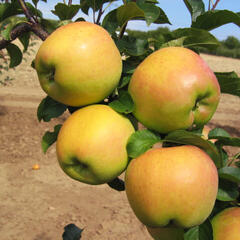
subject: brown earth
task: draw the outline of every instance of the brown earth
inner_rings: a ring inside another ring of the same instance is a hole
[[[63,122],[66,118],[67,114],[49,123],[39,123],[36,116],[37,105],[45,95],[39,86],[36,74],[30,66],[33,56],[24,54],[25,61],[15,69],[1,74],[0,79],[6,86],[0,85],[0,211],[0,239],[7,240],[61,240],[64,226],[70,223],[74,223],[81,228],[84,228],[82,239],[91,240],[145,240],[150,238],[143,225],[137,220],[129,206],[124,192],[116,192],[105,185],[99,186],[91,186],[74,181],[63,173],[57,162],[54,146],[49,149],[45,156],[41,149],[41,138],[46,130],[52,130],[55,124]],[[233,136],[240,137],[240,119],[238,115],[240,111],[240,98],[223,94],[218,110],[209,124],[210,128],[217,126],[224,128]],[[202,55],[214,71],[236,71],[240,76],[240,61],[228,58]],[[40,170],[32,170],[33,164],[39,164]],[[236,149],[227,148],[231,154],[236,153]],[[38,48],[38,44],[32,47],[33,53]]]

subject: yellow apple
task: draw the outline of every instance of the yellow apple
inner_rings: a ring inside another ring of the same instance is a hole
[[[150,129],[155,130],[161,133],[167,133],[179,129],[186,129],[193,126],[200,127],[207,123],[211,118],[215,111],[219,102],[220,96],[220,88],[217,79],[212,71],[198,54],[188,49],[180,47],[167,47],[156,51],[143,60],[136,69],[130,81],[128,90],[134,102],[135,106],[133,113],[140,123]]]
[[[154,227],[165,227],[170,225],[185,228],[189,228],[201,224],[210,214],[215,203],[218,189],[218,174],[216,166],[210,157],[203,150],[194,146],[187,145],[181,146],[153,149],[149,150],[130,162],[126,170],[125,181],[126,193],[131,207],[140,221],[147,226]]]
[[[213,240],[239,240],[240,238],[240,207],[233,207],[225,209],[216,215],[211,221],[213,230]]]
[[[112,92],[119,82],[122,70],[122,62],[120,54],[113,40],[106,30],[100,26],[89,22],[74,22],[61,27],[54,31],[42,44],[36,56],[35,62],[35,66],[41,86],[46,93],[55,100],[70,106],[82,106],[100,102]]]
[[[147,229],[149,233],[153,238],[155,240],[184,240],[184,229],[182,228],[174,227],[168,226],[170,227],[160,227],[156,228],[148,227],[146,226]]]
[[[126,145],[129,137],[135,131],[129,119],[119,114],[108,106],[97,104],[82,108],[73,113],[64,123],[60,130],[57,140],[57,155],[59,163],[64,172],[72,178],[88,184],[100,184],[109,182],[121,174],[126,169],[128,162],[128,157],[126,149]]]

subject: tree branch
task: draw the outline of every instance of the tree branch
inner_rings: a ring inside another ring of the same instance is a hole
[[[7,45],[11,43],[14,40],[23,34],[30,31],[31,29],[31,25],[28,23],[22,23],[22,24],[17,26],[17,27],[13,29],[10,36],[11,38],[11,40],[6,40],[4,39],[0,40],[0,50],[7,47]]]
[[[119,38],[120,40],[123,36],[126,29],[127,25],[128,22],[126,22],[122,27],[120,32],[119,34]]]
[[[213,11],[213,9],[214,11],[217,5],[220,1],[221,0],[216,0],[216,1],[211,10]]]
[[[100,20],[103,13],[104,13],[103,8],[102,10],[103,5],[102,5],[99,10],[97,19],[96,24],[100,25],[98,24],[100,24]]]
[[[23,23],[17,26],[11,31],[11,35],[10,36],[11,40],[6,40],[4,39],[0,40],[0,50],[7,47],[8,43],[9,44],[17,38],[21,36],[25,33],[28,32],[32,32],[36,35],[42,40],[44,41],[49,35],[49,33],[48,33],[44,30],[40,24]]]
[[[27,7],[25,1],[23,0],[18,0],[20,5],[21,5],[21,6],[23,10],[25,15],[30,23],[38,23],[38,21],[31,13]]]

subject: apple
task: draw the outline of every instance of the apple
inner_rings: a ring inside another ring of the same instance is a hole
[[[193,127],[200,127],[207,123],[213,115],[218,105],[220,97],[220,88],[217,79],[212,71],[198,54],[188,49],[181,47],[167,47],[156,51],[143,60],[136,69],[130,81],[128,90],[134,102],[135,106],[133,113],[138,120],[145,126],[150,129],[163,133],[167,133],[179,129],[187,129]]]
[[[146,225],[147,230],[154,240],[184,240],[184,229],[182,228],[174,227],[168,226],[170,227],[160,227],[156,228],[148,227]]]
[[[231,207],[225,209],[216,215],[214,217],[211,222],[213,230],[213,240],[236,240],[240,239],[240,207]]]
[[[83,106],[99,102],[108,96],[115,89],[119,82],[122,70],[122,61],[121,56],[113,40],[106,30],[100,26],[89,22],[74,22],[61,27],[54,31],[41,45],[35,59],[35,66],[42,89],[52,98],[64,104],[72,106]]]
[[[151,149],[130,162],[127,168],[125,176],[125,187],[128,200],[135,214],[140,221],[147,226],[152,227],[163,227],[174,226],[184,228],[189,228],[201,224],[210,214],[214,206],[218,190],[218,174],[216,166],[210,157],[202,150],[196,146],[184,145],[185,146],[167,147],[163,148]]]
[[[121,115],[108,106],[105,105],[95,104],[80,109],[74,112],[64,123],[59,132],[56,145],[58,161],[64,172],[72,178],[88,184],[101,184],[109,182],[121,174],[126,169],[128,162],[128,157],[126,147],[127,141],[131,134],[135,131],[129,119]]]

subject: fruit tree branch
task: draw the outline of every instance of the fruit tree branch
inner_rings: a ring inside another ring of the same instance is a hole
[[[11,40],[6,40],[4,39],[0,40],[0,49],[6,48],[8,44],[9,44],[18,37],[25,33],[30,31],[31,29],[31,25],[27,23],[22,23],[22,24],[17,26],[17,27],[13,29],[10,36],[11,38]]]
[[[23,0],[18,0],[21,7],[22,8],[25,15],[30,23],[35,23],[39,22],[36,20],[38,19],[34,17],[29,10],[26,5],[25,1]]]
[[[15,27],[11,32],[10,36],[10,40],[2,39],[0,41],[0,50],[7,47],[12,41],[21,36],[25,33],[28,32],[32,32],[39,37],[43,41],[48,37],[49,33],[47,33],[39,23],[38,24],[37,18],[34,17],[29,10],[26,5],[24,1],[25,0],[19,0],[19,4],[20,4],[24,12],[24,13],[28,20],[28,22],[23,23]]]

